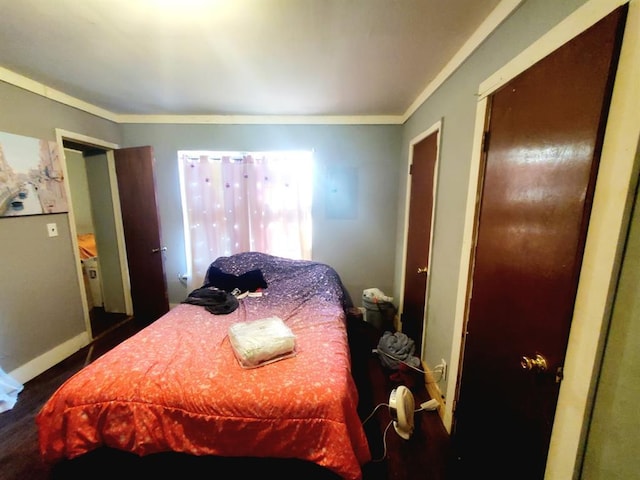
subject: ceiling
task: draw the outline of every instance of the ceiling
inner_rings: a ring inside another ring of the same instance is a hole
[[[0,0],[0,80],[15,74],[117,115],[204,115],[403,116],[466,45],[487,18],[504,1],[496,0],[19,0]]]

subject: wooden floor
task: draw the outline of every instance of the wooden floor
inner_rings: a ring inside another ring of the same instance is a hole
[[[93,343],[27,383],[14,408],[0,414],[0,480],[31,480],[89,478],[166,478],[172,473],[181,478],[227,478],[225,471],[232,470],[235,478],[247,478],[256,469],[263,473],[270,470],[279,478],[302,478],[306,480],[335,477],[309,464],[301,464],[295,467],[253,459],[241,461],[234,459],[198,459],[184,455],[158,455],[154,460],[136,457],[120,452],[109,451],[86,455],[74,461],[67,461],[52,467],[43,463],[38,454],[35,416],[44,403],[57,387],[77,371],[145,326],[137,324],[133,318],[98,336]],[[363,467],[363,480],[411,480],[415,479],[448,480],[454,479],[448,435],[442,424],[437,412],[416,412],[415,417],[416,430],[408,441],[400,438],[393,428],[387,405],[390,391],[398,384],[390,379],[392,372],[384,371],[376,355],[371,352],[377,333],[365,323],[350,324],[350,342],[352,350],[353,370],[360,394],[359,411],[362,421],[369,417],[364,426],[368,437],[373,460]],[[417,405],[429,398],[423,388],[419,386],[412,389]]]
[[[396,378],[398,373],[383,369],[377,355],[370,352],[377,346],[380,333],[365,323],[350,324],[349,334],[353,371],[360,395],[359,411],[360,417],[364,420],[378,407],[373,418],[364,424],[373,460],[363,468],[363,480],[377,479],[400,480],[448,480],[459,479],[454,473],[455,461],[448,434],[437,411],[421,411],[414,414],[415,429],[411,437],[406,440],[397,435],[391,423],[392,419],[388,409],[389,395],[392,390],[401,384],[410,387],[417,405],[430,399],[424,387],[423,375],[419,373],[407,374],[402,378]]]
[[[131,317],[124,313],[118,313],[106,312],[103,307],[93,307],[90,311],[90,319],[93,337],[95,339],[117,327]]]

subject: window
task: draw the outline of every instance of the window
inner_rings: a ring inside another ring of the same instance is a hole
[[[191,288],[201,287],[208,265],[216,258],[246,251],[257,251],[290,258],[311,259],[311,210],[313,186],[313,165],[311,152],[252,152],[179,151],[178,154],[188,273]]]

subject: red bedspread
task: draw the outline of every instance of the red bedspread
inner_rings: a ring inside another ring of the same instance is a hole
[[[180,304],[154,323],[87,366],[59,388],[43,407],[37,417],[41,453],[48,462],[77,457],[102,445],[144,455],[172,450],[197,455],[272,457],[304,459],[323,466],[348,479],[361,479],[361,466],[371,459],[368,444],[357,412],[358,394],[351,373],[344,312],[345,300],[337,274],[327,266],[311,262],[289,261],[254,253],[247,253],[221,259],[213,262],[235,274],[255,268],[262,270],[268,285],[262,297],[241,299],[236,310],[226,315],[215,315],[196,305]],[[282,318],[296,336],[296,356],[252,369],[241,368],[233,352],[227,334],[229,326],[235,322],[274,316]]]

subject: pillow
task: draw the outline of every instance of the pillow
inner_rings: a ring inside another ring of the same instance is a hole
[[[267,288],[267,284],[262,273],[259,269],[249,271],[240,275],[236,275],[225,272],[214,266],[210,266],[205,277],[205,286],[211,286],[219,288],[228,292],[232,292],[237,289],[241,292],[253,292],[259,289]]]

